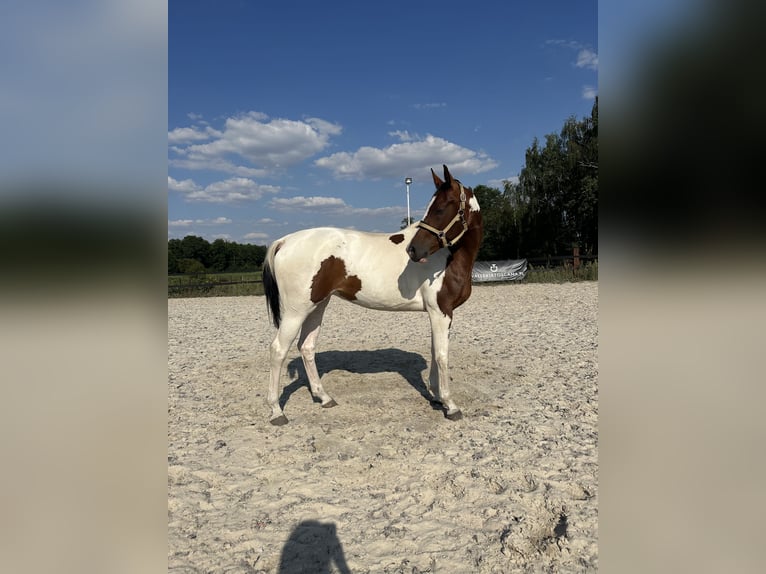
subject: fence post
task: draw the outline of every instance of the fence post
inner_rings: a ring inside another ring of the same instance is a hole
[[[573,272],[576,272],[580,265],[580,260],[579,256],[580,254],[579,249],[579,245],[575,244],[573,246]]]

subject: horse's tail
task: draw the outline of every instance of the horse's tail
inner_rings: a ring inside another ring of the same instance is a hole
[[[264,263],[262,276],[265,295],[267,303],[267,310],[274,326],[279,328],[281,321],[281,309],[279,288],[274,271],[274,261],[275,255],[282,242],[274,242],[269,247],[267,251]]]

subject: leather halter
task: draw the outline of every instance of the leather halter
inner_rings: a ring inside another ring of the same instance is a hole
[[[456,180],[460,188],[460,204],[458,212],[443,230],[439,230],[427,224],[422,219],[415,225],[436,235],[442,247],[451,247],[465,234],[468,229],[468,224],[465,218],[465,213],[466,195],[462,183]],[[458,222],[462,223],[463,229],[456,237],[451,240],[447,240],[446,235],[453,225]]]

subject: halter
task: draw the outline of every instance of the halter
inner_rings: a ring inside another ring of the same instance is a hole
[[[422,220],[415,225],[436,235],[442,247],[451,247],[465,234],[468,229],[468,225],[464,215],[465,211],[466,195],[462,183],[458,182],[460,189],[460,204],[458,212],[445,228],[441,231],[427,224]],[[446,235],[453,225],[459,221],[463,224],[463,229],[456,237],[451,240],[447,240]]]

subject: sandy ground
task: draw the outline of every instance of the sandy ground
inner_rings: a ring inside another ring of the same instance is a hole
[[[329,304],[316,358],[324,386],[339,405],[325,410],[312,400],[297,349],[290,351],[283,395],[289,425],[272,427],[265,401],[268,375],[268,347],[276,330],[269,324],[263,297],[176,299],[168,300],[169,373],[168,450],[168,572],[445,573],[586,572],[598,569],[597,519],[598,497],[598,364],[597,341],[598,283],[481,285],[455,314],[450,343],[452,392],[465,418],[450,422],[423,397],[430,359],[429,325],[426,313],[369,311],[336,298]]]

